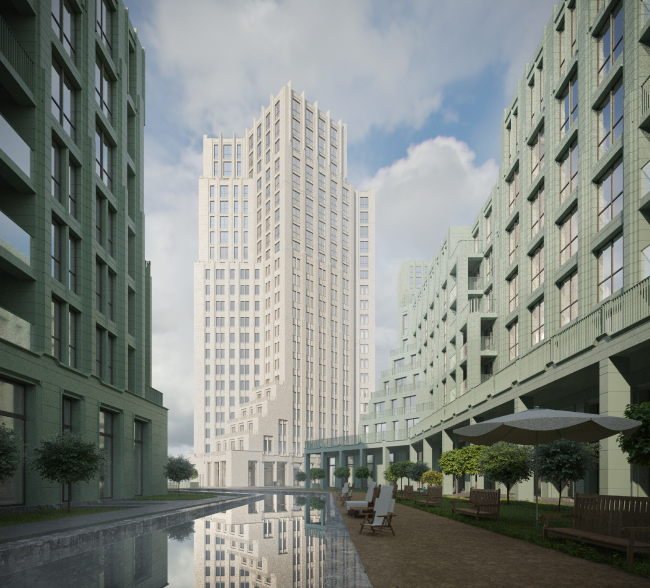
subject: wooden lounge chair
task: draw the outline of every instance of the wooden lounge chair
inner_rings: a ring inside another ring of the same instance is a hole
[[[352,506],[347,509],[348,515],[355,517],[360,516],[364,516],[369,513],[373,512],[376,505],[376,502],[380,494],[382,487],[381,485],[374,487],[372,498],[367,504],[366,506]]]
[[[498,521],[500,506],[500,490],[492,490],[471,488],[469,502],[458,500],[452,500],[452,514],[456,513],[465,515],[474,516],[476,520],[483,516],[494,516]],[[455,503],[460,503],[464,507],[456,507]]]
[[[348,482],[345,482],[342,488],[341,493],[338,497],[337,495],[337,500],[341,501],[345,499],[345,497],[347,497],[349,493],[349,489]]]
[[[359,501],[346,501],[345,505],[347,509],[354,507],[367,507],[375,499],[373,498],[374,494],[375,486],[374,481],[371,480],[368,484],[368,487],[366,495],[365,500]]]
[[[393,513],[395,504],[395,500],[389,497],[388,491],[386,494],[386,500],[378,500],[376,509],[373,513],[369,514],[361,525],[360,530],[360,535],[364,529],[369,529],[374,534],[383,534],[383,532],[390,530],[394,536],[395,534],[392,524]]]
[[[427,490],[427,494],[419,498],[415,498],[414,505],[422,504],[426,507],[431,506],[442,506],[442,486],[434,486],[430,485]]]

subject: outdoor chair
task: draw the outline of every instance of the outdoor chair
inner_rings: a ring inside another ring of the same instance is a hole
[[[345,497],[349,494],[349,487],[348,482],[345,482],[342,488],[341,493],[338,497],[337,495],[337,500],[342,501],[346,498]]]
[[[442,506],[442,487],[430,485],[427,490],[427,493],[423,497],[415,498],[414,502],[414,506],[421,504],[426,507],[431,506]]]
[[[395,500],[388,497],[389,495],[387,491],[385,500],[379,499],[377,502],[377,507],[373,513],[367,515],[360,528],[360,535],[364,529],[369,529],[373,534],[381,534],[385,531],[390,531],[394,536],[395,534],[392,524],[393,513],[395,504]]]
[[[373,501],[373,495],[375,487],[374,480],[369,480],[368,487],[366,495],[365,500],[361,501],[346,501],[346,509],[350,509],[352,507],[368,507],[369,503]]]
[[[500,490],[476,489],[471,487],[469,501],[452,500],[452,514],[457,513],[472,516],[477,520],[482,516],[493,516],[499,519],[500,503]],[[461,503],[464,507],[456,507],[455,503]]]
[[[408,485],[404,487],[404,489],[400,492],[398,492],[398,497],[403,500],[412,500],[413,498],[413,487],[412,485]]]
[[[346,505],[348,515],[355,517],[358,516],[363,516],[369,513],[373,512],[376,505],[376,502],[381,493],[382,486],[380,485],[374,488],[372,497],[369,502],[355,501],[354,504],[359,504],[356,506],[347,506],[353,501],[349,501]]]

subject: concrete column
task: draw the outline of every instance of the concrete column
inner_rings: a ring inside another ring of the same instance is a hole
[[[631,496],[631,468],[627,461],[616,440],[618,436],[614,435],[600,442],[599,489],[599,494]],[[608,358],[600,361],[599,368],[599,404],[600,414],[622,417],[625,408],[631,401],[631,393],[630,386],[622,372],[626,369],[622,361]]]
[[[305,452],[304,457],[304,472],[306,473],[307,477],[305,481],[305,488],[310,488],[311,486],[310,473],[310,458],[311,454]]]
[[[423,439],[423,461],[428,464],[431,469],[435,469],[433,462],[433,449],[428,439]]]
[[[342,450],[339,450],[338,455],[337,463],[336,467],[340,467],[345,466],[343,452]],[[336,487],[342,489],[343,484],[343,480],[336,479]]]
[[[442,434],[442,445],[441,452],[443,453],[449,451],[453,449],[453,439],[451,435],[448,431],[443,429]],[[454,494],[455,490],[454,479],[452,475],[445,475],[443,481],[443,494],[448,495]]]
[[[514,497],[515,500],[526,500],[533,501],[535,500],[534,491],[534,475],[529,480],[515,485],[513,489]],[[525,411],[529,408],[521,398],[515,398],[514,403],[514,413],[517,413]],[[532,447],[534,451],[534,446],[532,446]]]

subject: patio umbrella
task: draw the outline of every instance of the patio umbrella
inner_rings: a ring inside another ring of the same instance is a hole
[[[568,411],[560,411],[536,407],[529,410],[496,418],[454,430],[454,438],[480,445],[491,445],[499,441],[503,441],[521,445],[535,445],[535,480],[538,472],[538,445],[561,439],[583,442],[595,442],[618,433],[629,435],[635,432],[641,426],[642,422],[625,418]],[[538,512],[538,496],[535,488],[536,514],[536,529],[539,523]]]

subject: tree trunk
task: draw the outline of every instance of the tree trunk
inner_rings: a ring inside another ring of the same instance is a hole
[[[561,510],[561,503],[562,485],[562,480],[560,480],[558,486],[559,491],[558,510]]]
[[[68,494],[67,507],[67,511],[70,512],[71,508],[71,482],[69,482],[68,485]]]
[[[507,491],[507,506],[509,506],[509,502],[510,486],[509,484],[506,485]]]
[[[478,474],[475,474],[475,489],[478,489]]]
[[[459,489],[458,476],[455,476],[455,487],[456,492],[455,494],[457,499],[459,496]]]

